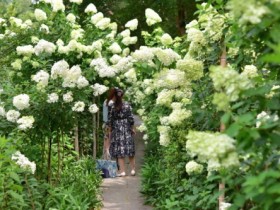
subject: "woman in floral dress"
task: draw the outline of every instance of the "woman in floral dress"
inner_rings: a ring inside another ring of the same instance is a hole
[[[129,103],[123,101],[123,91],[117,88],[115,92],[115,101],[112,107],[110,113],[109,111],[108,123],[110,130],[111,143],[110,146],[110,153],[112,157],[117,158],[119,166],[119,172],[118,176],[126,176],[125,169],[125,157],[129,157],[131,171],[131,175],[135,176],[135,147],[133,135],[135,134],[134,123],[134,118],[132,113],[132,109]]]

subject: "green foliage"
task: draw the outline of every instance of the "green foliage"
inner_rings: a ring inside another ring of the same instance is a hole
[[[46,201],[46,208],[69,209],[88,209],[100,207],[101,203],[99,198],[100,194],[100,190],[99,189],[102,179],[99,173],[96,169],[94,160],[90,158],[84,158],[76,162],[72,162],[72,164],[68,164],[61,175],[58,186],[52,188],[48,190],[49,196]]]

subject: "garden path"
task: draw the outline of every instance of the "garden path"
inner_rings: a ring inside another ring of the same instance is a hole
[[[127,170],[126,171],[127,176],[123,177],[103,179],[102,187],[101,188],[103,192],[103,206],[102,210],[151,210],[153,207],[143,205],[144,200],[140,192],[140,174],[139,174],[142,162],[144,161],[142,159],[144,155],[144,142],[142,139],[142,133],[137,132],[135,139],[136,153],[136,176],[130,176],[130,173],[128,161],[127,159],[126,166]],[[141,122],[138,116],[135,116],[135,125],[138,126],[142,123]]]

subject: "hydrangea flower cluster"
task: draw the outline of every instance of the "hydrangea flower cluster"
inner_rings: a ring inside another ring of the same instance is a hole
[[[17,121],[18,125],[19,123],[18,127],[20,130],[24,130],[31,129],[33,126],[34,121],[35,121],[33,116],[24,116],[20,118]]]
[[[160,137],[159,141],[160,145],[165,146],[165,147],[169,145],[170,141],[169,131],[172,129],[168,126],[158,126],[158,131],[160,135]]]
[[[249,0],[245,2],[243,2],[236,0],[232,0],[228,6],[228,7],[233,15],[239,22],[241,24],[246,24],[248,23],[253,24],[257,24],[261,22],[262,17],[270,12],[270,10],[263,4],[256,0]]]
[[[16,152],[12,155],[11,159],[16,162],[17,166],[18,165],[25,170],[27,170],[31,172],[33,174],[34,174],[36,170],[36,166],[35,162],[30,162],[28,158],[22,154],[20,154],[22,153],[18,151]]]
[[[93,67],[101,78],[104,77],[114,77],[116,74],[116,70],[112,67],[107,64],[105,59],[103,58],[97,58],[92,60],[90,66]]]
[[[149,26],[150,26],[162,21],[161,17],[153,10],[148,8],[148,9],[145,10],[146,21],[148,25]]]
[[[96,104],[93,104],[89,106],[89,112],[93,114],[97,113],[99,110],[99,109]]]
[[[238,154],[237,156],[235,145],[235,140],[231,138],[225,134],[217,133],[202,132],[194,131],[190,131],[187,137],[186,150],[193,156],[197,156],[199,161],[206,163],[208,165],[207,169],[210,173],[210,171],[218,171],[222,169],[225,169],[239,165]]]
[[[72,111],[79,112],[83,112],[85,107],[85,103],[81,101],[77,101],[79,102],[76,102],[72,108]]]
[[[190,161],[186,164],[185,169],[186,167],[186,172],[190,175],[197,174],[201,174],[203,170],[203,165],[196,163],[198,162],[192,161]]]
[[[59,98],[59,97],[57,93],[50,93],[52,94],[48,94],[48,97],[47,102],[50,103],[54,103],[58,102]]]
[[[93,95],[96,96],[101,95],[106,92],[109,88],[107,86],[99,84],[100,83],[98,83],[94,84],[93,86],[91,86],[93,90]]]
[[[30,106],[29,101],[30,101],[30,97],[26,94],[22,94],[15,96],[13,99],[13,104],[18,110],[22,110],[28,108]]]
[[[32,76],[32,80],[36,82],[37,82],[37,88],[40,89],[45,88],[48,84],[50,75],[48,74],[49,73],[43,70],[40,70],[40,71],[36,73],[36,74]]]
[[[214,86],[216,90],[222,92],[220,93],[215,93],[213,103],[217,105],[218,110],[228,110],[229,106],[229,102],[232,102],[237,101],[241,92],[250,88],[253,87],[253,83],[249,78],[244,75],[239,74],[238,72],[230,68],[214,67],[213,66],[210,70],[210,77],[212,78]]]
[[[6,114],[6,119],[11,122],[16,122],[20,116],[20,112],[19,112],[15,110],[9,110]]]
[[[175,89],[176,88],[184,86],[189,83],[185,80],[186,75],[185,72],[175,69],[165,69],[161,71],[156,77],[155,85],[159,88]]]
[[[176,91],[174,90],[163,89],[161,92],[159,92],[156,100],[156,104],[169,107],[170,105],[171,107],[171,104],[176,93]]]
[[[186,72],[186,76],[187,76],[189,80],[196,80],[200,79],[203,75],[203,63],[202,61],[198,61],[190,57],[187,57],[187,55],[184,59],[180,60],[177,61],[176,66],[177,69]]]
[[[263,111],[257,115],[257,119],[256,126],[258,128],[263,125],[276,122],[280,119],[279,118],[277,114],[275,114],[271,115],[264,111]]]

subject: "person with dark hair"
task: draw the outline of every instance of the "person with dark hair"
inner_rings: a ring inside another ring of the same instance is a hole
[[[104,141],[103,154],[104,154],[108,155],[109,151],[110,144],[109,133],[109,128],[107,124],[108,124],[108,115],[111,108],[114,102],[115,98],[115,88],[111,88],[108,92],[108,95],[106,99],[103,104],[103,125],[104,137]]]
[[[133,177],[135,174],[135,145],[133,135],[135,134],[134,123],[134,118],[132,112],[132,107],[128,102],[124,102],[123,99],[124,91],[118,88],[115,88],[115,99],[111,109],[109,113],[108,122],[110,134],[110,155],[118,160],[119,170],[118,176],[126,176],[125,167],[125,157],[129,158],[131,173],[130,173]]]

